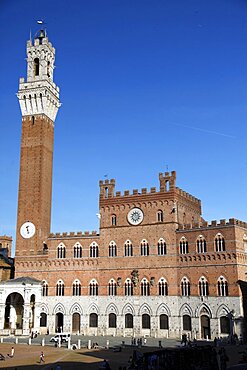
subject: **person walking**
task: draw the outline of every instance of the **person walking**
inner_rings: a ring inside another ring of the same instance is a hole
[[[40,363],[44,362],[43,363],[45,362],[44,356],[44,352],[42,351],[41,351],[40,358]]]

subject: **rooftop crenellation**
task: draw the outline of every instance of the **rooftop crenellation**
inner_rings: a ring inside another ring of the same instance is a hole
[[[97,236],[99,235],[96,230],[92,230],[94,231],[87,231],[81,232],[83,231],[71,232],[73,231],[67,232],[62,232],[50,233],[49,238],[55,239],[66,238],[86,237]]]
[[[203,221],[199,223],[181,224],[179,224],[178,229],[179,230],[189,230],[201,228],[212,228],[217,227],[232,226],[234,225],[242,227],[247,228],[247,222],[242,221],[234,218],[230,218],[229,220],[223,219],[219,220],[221,221],[213,220],[211,222]]]

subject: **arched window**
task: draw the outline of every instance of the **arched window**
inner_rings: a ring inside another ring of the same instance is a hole
[[[98,315],[95,313],[91,313],[89,317],[89,327],[98,327]]]
[[[91,280],[91,281],[89,285],[89,295],[92,296],[98,296],[98,284],[96,280],[95,279]]]
[[[48,283],[45,281],[43,281],[42,284],[42,296],[48,296]]]
[[[221,252],[225,251],[225,241],[223,236],[221,235],[223,234],[218,233],[215,238],[215,251],[217,252]]]
[[[190,331],[191,331],[191,317],[188,315],[183,315],[183,330]]]
[[[133,249],[132,244],[130,240],[127,240],[125,243],[124,247],[125,251],[125,256],[133,256]]]
[[[190,283],[187,277],[183,277],[183,279],[181,281],[181,295],[184,296],[190,296]]]
[[[141,256],[148,256],[149,254],[149,247],[148,243],[144,238],[141,242]]]
[[[64,244],[62,242],[57,248],[57,258],[65,258],[66,256],[66,249]]]
[[[169,325],[168,316],[164,314],[161,314],[160,317],[160,329],[167,330],[169,329]]]
[[[205,238],[201,235],[200,235],[197,240],[196,242],[197,248],[197,252],[200,253],[206,253],[206,242]]]
[[[82,258],[82,245],[81,247],[80,243],[76,243],[74,246],[74,258]]]
[[[117,294],[117,285],[114,279],[112,279],[109,281],[108,288],[108,295],[112,296],[116,296]]]
[[[167,296],[168,294],[168,286],[166,280],[163,278],[162,277],[159,281],[158,285],[159,289],[159,295],[162,296]]]
[[[117,255],[117,247],[115,242],[113,241],[111,241],[109,245],[109,257],[116,257]]]
[[[59,280],[56,285],[56,296],[64,296],[64,284],[62,280]]]
[[[35,58],[34,61],[34,76],[39,76],[39,58]]]
[[[150,294],[150,285],[147,279],[145,277],[143,280],[142,278],[141,285],[141,295],[144,296],[149,296]]]
[[[43,312],[40,314],[40,327],[46,327],[47,325],[47,314]]]
[[[81,296],[81,285],[79,280],[75,280],[73,284],[73,296]]]
[[[159,255],[165,255],[166,253],[166,244],[164,239],[160,238],[157,244],[158,254]]]
[[[218,280],[218,296],[228,296],[228,284],[226,280],[223,276],[220,276]]]
[[[48,61],[47,64],[47,76],[50,77],[50,61]]]
[[[99,253],[98,250],[98,246],[96,242],[92,242],[90,246],[90,256],[91,258],[95,258],[98,257]]]
[[[116,226],[117,224],[117,217],[114,213],[111,217],[111,222],[112,226]]]
[[[199,289],[199,296],[208,296],[209,294],[208,282],[207,281],[205,277],[201,277],[199,281],[198,287]]]
[[[227,317],[227,316],[224,316],[220,317],[220,332],[223,334],[230,334],[230,318]]]
[[[127,278],[129,279],[126,279],[125,284],[125,295],[128,296],[132,296],[133,294],[133,284],[131,280],[132,279]]]
[[[187,254],[188,252],[188,241],[184,238],[186,237],[182,237],[180,241],[180,254]]]
[[[125,328],[133,328],[133,315],[129,313],[125,315]]]
[[[145,329],[150,329],[151,325],[150,327],[150,315],[146,314],[143,314],[142,317],[142,328]]]
[[[158,210],[157,215],[157,221],[159,222],[163,222],[163,211],[162,210]]]
[[[109,328],[116,328],[117,324],[117,317],[115,313],[110,313],[109,316]]]

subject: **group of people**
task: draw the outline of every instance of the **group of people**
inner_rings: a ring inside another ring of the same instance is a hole
[[[136,346],[141,347],[142,345],[146,345],[147,341],[147,339],[145,338],[141,339],[143,338],[139,338],[135,339],[137,338],[132,338],[131,340],[131,344],[132,346]]]

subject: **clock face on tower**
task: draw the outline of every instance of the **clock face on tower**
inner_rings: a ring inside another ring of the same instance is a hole
[[[28,239],[34,236],[35,232],[35,225],[31,222],[27,221],[29,222],[26,222],[22,225],[20,229],[20,233],[23,238]]]
[[[130,210],[127,216],[128,222],[132,225],[138,225],[143,221],[144,215],[142,210],[138,208],[132,208],[134,209]]]

